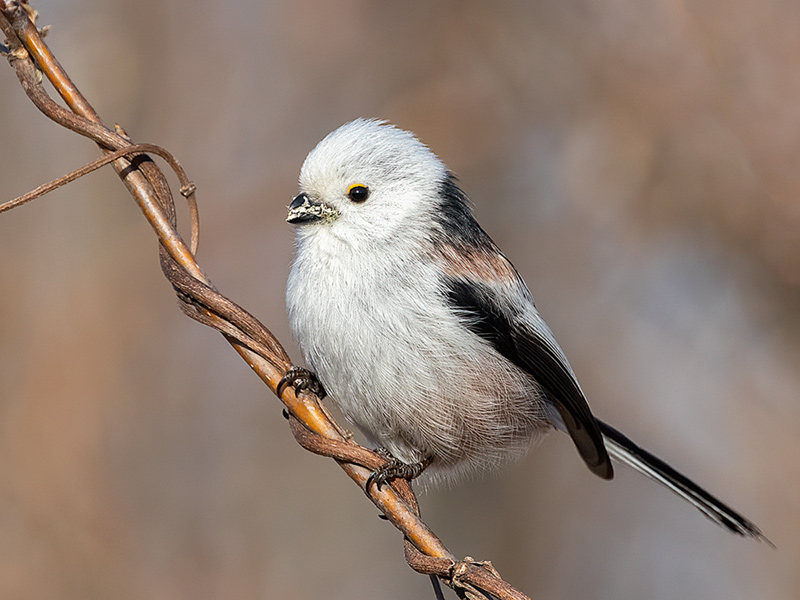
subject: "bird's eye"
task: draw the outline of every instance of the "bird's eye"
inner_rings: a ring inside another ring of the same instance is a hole
[[[361,184],[354,184],[349,187],[347,194],[348,198],[352,201],[358,203],[364,202],[368,198],[369,194],[369,189],[365,186]]]

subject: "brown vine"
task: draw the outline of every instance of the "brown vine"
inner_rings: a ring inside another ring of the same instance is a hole
[[[155,145],[136,145],[121,127],[108,128],[67,74],[43,40],[43,31],[36,27],[37,12],[25,0],[0,0],[0,25],[6,37],[4,52],[24,91],[41,112],[56,123],[94,141],[107,156],[70,174],[0,206],[0,212],[11,209],[106,164],[112,165],[158,237],[161,269],[175,290],[184,314],[208,326],[217,329],[270,389],[275,393],[281,378],[291,366],[291,360],[279,342],[259,320],[217,290],[194,259],[199,228],[193,186],[171,155]],[[459,562],[419,517],[419,507],[411,485],[404,481],[396,481],[377,490],[373,485],[366,495],[404,536],[405,557],[410,566],[418,572],[438,577],[464,597],[476,598],[489,596],[500,599],[523,600],[527,597],[504,581],[489,563],[467,558]],[[332,420],[316,396],[305,392],[297,396],[291,386],[287,386],[280,397],[288,412],[291,431],[300,445],[310,451],[334,459],[351,479],[363,489],[372,470],[383,464],[383,458],[353,442],[347,433]],[[179,175],[182,193],[189,201],[192,214],[192,243],[187,247],[177,230],[173,197],[164,174],[146,153],[161,154]],[[63,107],[51,98],[42,85],[43,77],[47,78],[68,108]]]

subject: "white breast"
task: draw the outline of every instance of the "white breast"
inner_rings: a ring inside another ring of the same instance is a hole
[[[544,424],[535,384],[477,337],[466,331],[444,301],[436,266],[423,252],[402,252],[392,245],[375,251],[385,255],[364,255],[324,231],[301,242],[287,285],[287,305],[291,327],[308,363],[345,415],[372,439],[406,462],[415,462],[429,456],[435,458],[430,471],[446,475],[493,465],[509,455],[516,455],[526,447],[533,431]]]

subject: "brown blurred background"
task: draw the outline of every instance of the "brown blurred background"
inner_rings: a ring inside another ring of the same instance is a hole
[[[537,599],[793,599],[800,596],[800,370],[800,78],[800,3],[775,0],[484,2],[336,2],[40,0],[41,23],[54,25],[47,41],[107,122],[120,122],[136,140],[160,143],[177,155],[198,185],[203,229],[199,260],[218,287],[263,319],[299,360],[285,320],[283,293],[294,244],[284,216],[303,157],[326,132],[357,116],[380,116],[418,133],[460,177],[481,222],[519,268],[574,366],[595,412],[690,475],[761,525],[778,549],[730,536],[662,488],[624,469],[611,484],[590,475],[565,436],[552,436],[521,462],[490,478],[423,496],[424,515],[454,553],[492,559],[504,577]],[[303,452],[290,437],[278,403],[217,334],[183,318],[157,264],[154,237],[109,168],[0,218],[0,597],[18,599],[431,598],[428,581],[404,566],[399,536],[330,461]],[[99,155],[94,146],[46,121],[25,98],[10,68],[0,67],[1,199],[10,199]]]

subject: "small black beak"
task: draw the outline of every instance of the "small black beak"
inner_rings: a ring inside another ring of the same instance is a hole
[[[306,193],[300,193],[293,199],[288,208],[287,222],[293,224],[305,223],[320,220],[321,216],[313,211],[308,209],[318,205],[312,201]]]
[[[294,198],[288,208],[290,211],[298,208],[306,202],[310,202],[308,195],[304,193],[300,193]]]

